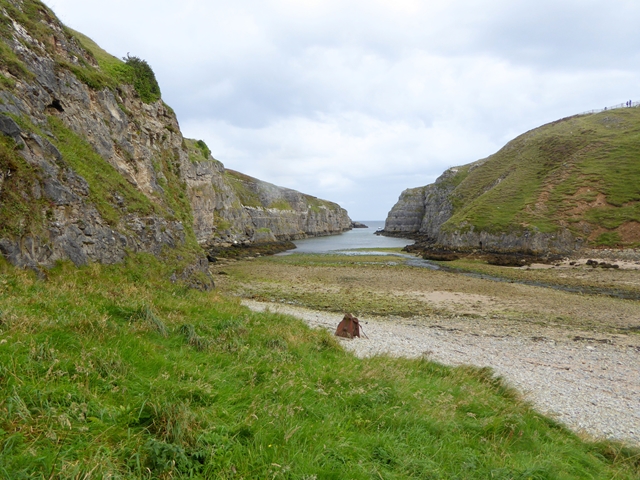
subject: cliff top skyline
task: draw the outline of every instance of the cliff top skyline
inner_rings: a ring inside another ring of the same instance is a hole
[[[547,122],[594,108],[599,108],[638,99],[640,39],[635,32],[640,5],[630,1],[509,2],[497,0],[482,3],[460,0],[448,2],[278,1],[256,2],[181,2],[179,9],[169,1],[46,0],[65,24],[88,35],[113,55],[124,57],[129,53],[147,60],[156,72],[165,100],[176,112],[185,136],[204,139],[215,157],[229,167],[273,183],[334,201],[348,210],[351,218],[361,220],[383,219],[404,188],[429,184],[449,166],[464,164],[492,154],[514,136]]]

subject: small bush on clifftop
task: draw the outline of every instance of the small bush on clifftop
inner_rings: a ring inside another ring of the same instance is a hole
[[[200,150],[202,154],[205,159],[208,159],[211,154],[211,151],[207,145],[203,140],[197,140],[195,144],[198,149]]]
[[[144,103],[153,103],[161,98],[160,88],[156,79],[154,72],[150,66],[146,61],[134,56],[128,56],[123,58],[128,68],[126,73],[127,81],[132,83],[136,91]]]

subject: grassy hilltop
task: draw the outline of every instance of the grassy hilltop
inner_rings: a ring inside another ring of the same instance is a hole
[[[640,177],[640,108],[625,108],[606,111],[598,114],[576,116],[560,120],[527,132],[513,140],[495,154],[481,161],[460,167],[456,175],[448,179],[455,187],[450,197],[454,208],[453,215],[440,227],[444,232],[465,231],[473,226],[475,230],[498,234],[504,232],[536,231],[550,233],[566,228],[577,237],[586,239],[590,245],[622,246],[633,247],[640,245],[640,189],[637,184]]]

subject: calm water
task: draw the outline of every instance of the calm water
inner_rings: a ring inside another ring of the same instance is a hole
[[[371,248],[384,248],[403,247],[414,242],[412,240],[380,236],[374,234],[375,231],[384,227],[384,221],[360,221],[370,228],[353,229],[342,234],[323,237],[310,238],[294,241],[297,248],[287,253],[324,253],[354,249]]]

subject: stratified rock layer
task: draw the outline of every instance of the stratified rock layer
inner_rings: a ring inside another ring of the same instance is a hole
[[[213,157],[193,159],[173,111],[162,102],[144,103],[130,84],[101,89],[83,76],[92,71],[100,74],[100,67],[74,34],[64,28],[43,4],[40,9],[39,28],[47,28],[46,34],[29,32],[29,24],[21,24],[18,17],[23,4],[19,2],[12,6],[15,18],[3,11],[13,29],[3,39],[21,66],[20,74],[0,65],[0,73],[7,81],[0,84],[0,132],[13,140],[14,150],[32,169],[28,188],[22,192],[25,203],[32,204],[42,222],[17,221],[13,227],[0,229],[0,252],[15,265],[35,267],[51,265],[58,260],[69,259],[78,265],[94,262],[112,263],[122,261],[127,252],[147,252],[159,255],[164,251],[197,243],[206,248],[216,245],[268,242],[339,233],[350,228],[351,221],[346,211],[335,204],[247,177],[239,181],[241,174],[231,174]],[[11,170],[0,173],[0,200],[7,202],[4,191],[21,188]],[[258,200],[248,204],[242,195],[248,190]]]

